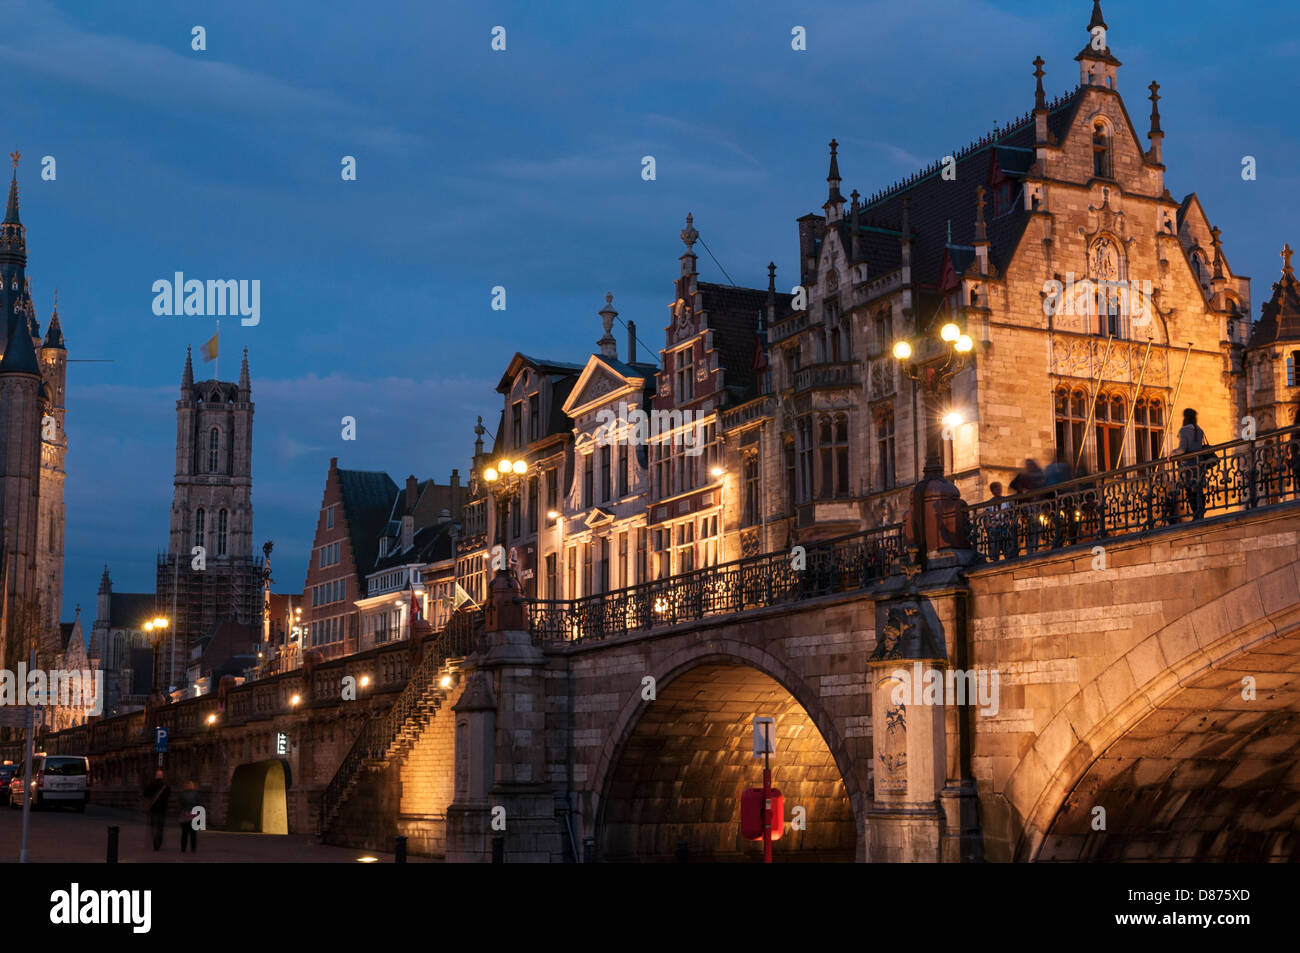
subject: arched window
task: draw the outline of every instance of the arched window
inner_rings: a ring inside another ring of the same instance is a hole
[[[214,473],[218,472],[220,437],[220,433],[219,429],[214,427],[210,430],[209,439],[208,462],[208,473]]]
[[[1071,390],[1061,386],[1055,394],[1056,446],[1072,466],[1079,459],[1085,437],[1087,397],[1082,390]]]
[[[820,467],[819,498],[830,499],[846,496],[849,492],[848,479],[849,468],[848,453],[848,431],[846,414],[824,415],[819,420],[818,436]]]
[[[1112,176],[1111,149],[1111,140],[1106,124],[1099,120],[1094,124],[1092,141],[1093,145],[1094,171],[1094,176],[1108,178]]]
[[[1095,427],[1098,471],[1118,468],[1121,464],[1123,445],[1123,432],[1126,424],[1124,398],[1119,395],[1108,396],[1103,394],[1096,397],[1095,410]]]
[[[194,546],[205,546],[205,510],[201,507],[195,512],[194,539]]]
[[[227,531],[228,525],[227,510],[223,508],[219,511],[218,520],[218,528],[217,555],[226,555],[227,549]]]
[[[1146,463],[1160,458],[1164,437],[1164,418],[1162,401],[1158,398],[1143,398],[1136,402],[1134,412],[1135,443],[1137,463]]]
[[[875,422],[878,476],[877,481],[879,490],[893,489],[896,477],[895,438],[895,425],[893,408],[887,406],[878,411]]]

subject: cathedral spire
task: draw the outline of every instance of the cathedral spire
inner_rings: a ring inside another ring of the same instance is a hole
[[[181,387],[183,398],[187,398],[194,385],[191,350],[188,345]]]
[[[248,362],[247,349],[246,346],[243,350],[240,374],[238,384],[239,400],[243,402],[247,402],[251,395],[251,387]]]
[[[5,217],[0,226],[0,255],[7,261],[25,266],[26,260],[25,229],[20,220],[16,174],[20,153],[15,151],[10,154],[13,165],[13,175],[11,181]]]
[[[66,349],[62,333],[58,310],[58,293],[57,288],[54,293],[54,305],[43,346],[47,348],[53,348]]]
[[[20,224],[18,194],[16,179],[16,171],[21,154],[15,151],[10,153],[13,169],[6,210],[4,224]]]

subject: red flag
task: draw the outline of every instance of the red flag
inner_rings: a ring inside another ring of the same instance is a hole
[[[411,596],[411,610],[409,616],[409,627],[413,635],[414,623],[420,615],[420,605],[413,590]]]

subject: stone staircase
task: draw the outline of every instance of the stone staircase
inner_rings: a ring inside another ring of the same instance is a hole
[[[398,765],[441,709],[451,684],[460,666],[460,660],[474,651],[481,638],[483,629],[482,612],[457,614],[435,639],[409,681],[388,712],[368,719],[322,796],[317,833],[324,840],[330,840],[349,803],[362,787],[373,787],[377,777]],[[397,809],[385,812],[381,802],[371,806],[394,817]]]

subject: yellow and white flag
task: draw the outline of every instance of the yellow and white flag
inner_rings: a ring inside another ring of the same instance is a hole
[[[214,334],[211,339],[201,346],[201,355],[205,361],[212,361],[216,359],[218,354],[218,334]]]
[[[454,596],[454,609],[459,610],[464,604],[468,603],[477,607],[467,592],[463,589],[459,583],[455,583]]]

